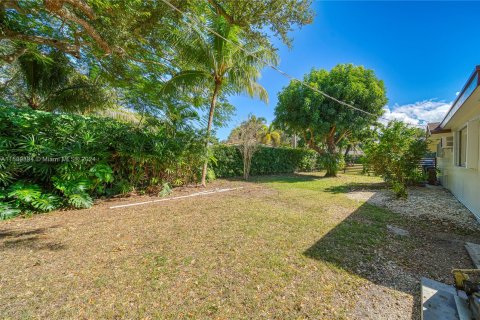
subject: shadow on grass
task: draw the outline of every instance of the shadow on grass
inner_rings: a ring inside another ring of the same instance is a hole
[[[377,190],[386,189],[387,185],[383,182],[378,182],[380,183],[351,183],[335,186],[329,187],[325,189],[326,192],[330,192],[336,194],[341,193],[345,193],[355,191],[366,191],[364,190],[373,191]]]
[[[269,175],[259,176],[251,176],[249,180],[251,182],[262,182],[295,183],[313,181],[323,179],[325,178],[323,173],[294,173],[290,174]]]
[[[59,242],[45,241],[47,238],[46,234],[49,229],[57,228],[59,226],[52,226],[47,228],[38,228],[30,230],[23,231],[9,230],[0,230],[0,240],[3,240],[0,243],[0,251],[7,250],[16,250],[20,249],[37,250],[45,250],[56,251],[61,250],[67,247]]]
[[[414,302],[412,313],[415,319],[419,318],[420,310],[420,294],[417,279],[406,273],[391,260],[398,260],[392,256],[387,257],[379,254],[385,246],[403,248],[409,246],[404,237],[392,236],[387,230],[387,224],[394,222],[397,218],[390,212],[366,203],[358,208],[349,216],[305,251],[303,255],[316,260],[327,262],[352,274],[357,275],[378,285],[407,293],[413,296]],[[367,292],[359,299],[360,309],[371,309],[375,304],[374,300],[384,296],[382,289],[374,289],[379,292]],[[339,188],[331,192],[346,192]],[[403,257],[398,257],[399,261]],[[369,315],[360,315],[365,317]]]

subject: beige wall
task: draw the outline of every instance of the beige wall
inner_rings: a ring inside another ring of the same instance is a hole
[[[440,174],[439,178],[443,186],[450,190],[456,197],[460,201],[480,219],[480,174],[478,170],[459,167],[453,165],[453,154],[452,149],[444,149],[444,158],[438,158],[437,163],[440,170]]]
[[[456,197],[461,202],[480,219],[480,157],[480,145],[479,121],[472,121],[468,124],[472,130],[469,130],[470,135],[466,138],[471,142],[467,144],[467,160],[471,163],[467,163],[467,167],[458,167],[455,160],[458,140],[454,137],[454,147],[451,149],[443,149],[443,157],[437,157],[437,166],[440,171],[439,178],[443,186],[450,190]],[[455,137],[455,132],[463,127],[463,125],[451,129]]]

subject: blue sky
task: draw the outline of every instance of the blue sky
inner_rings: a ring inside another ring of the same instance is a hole
[[[379,78],[384,80],[389,100],[386,116],[398,118],[411,122],[440,120],[464,84],[476,65],[480,63],[480,44],[478,33],[478,14],[480,10],[480,2],[420,2],[406,1],[402,2],[384,1],[367,2],[359,1],[350,2],[338,1],[314,1],[314,8],[316,15],[313,24],[292,32],[293,48],[289,49],[275,39],[275,43],[279,48],[280,68],[288,73],[300,78],[313,67],[329,69],[339,63],[352,63],[373,69]],[[217,130],[217,137],[225,139],[233,127],[245,120],[250,113],[264,117],[270,122],[274,117],[274,111],[277,100],[277,93],[290,81],[271,69],[264,69],[260,82],[268,91],[270,98],[269,104],[243,96],[231,97],[229,101],[237,107],[236,116],[232,118],[228,126]]]

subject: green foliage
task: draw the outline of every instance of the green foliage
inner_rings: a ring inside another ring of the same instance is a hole
[[[25,0],[21,1],[5,1],[0,8],[2,39],[11,40],[7,45],[29,43],[38,44],[64,51],[76,57],[80,57],[80,48],[85,52],[91,52],[100,57],[109,54],[117,54],[126,60],[132,57],[142,61],[146,58],[155,62],[162,62],[162,51],[177,34],[169,27],[181,25],[183,19],[177,12],[161,1],[129,1],[107,0],[81,1],[58,1]],[[268,37],[264,31],[270,29],[272,34],[279,37],[287,44],[291,43],[288,34],[296,26],[301,26],[311,23],[313,16],[310,0],[285,0],[273,3],[260,0],[232,0],[198,1],[168,0],[171,4],[202,21],[207,14],[213,13],[220,15],[231,24],[245,29],[250,40]],[[5,61],[10,61],[14,55],[11,53],[2,57]]]
[[[2,1],[0,7],[0,78],[9,79],[0,85],[0,101],[17,106],[19,100],[26,101],[23,90],[3,90],[2,84],[12,85],[19,80],[22,69],[19,60],[29,60],[36,65],[32,70],[37,76],[53,74],[48,70],[67,71],[64,67],[70,63],[76,70],[75,76],[58,78],[63,85],[56,88],[53,95],[35,94],[35,99],[28,98],[33,106],[39,106],[37,97],[48,98],[48,103],[41,101],[41,110],[59,110],[81,113],[102,109],[102,91],[104,84],[108,84],[121,105],[145,113],[158,115],[159,111],[176,123],[181,122],[176,116],[189,117],[196,107],[205,108],[207,104],[195,100],[212,96],[210,91],[192,95],[191,87],[183,94],[167,97],[159,92],[165,81],[186,70],[199,70],[199,65],[212,62],[203,59],[197,52],[209,50],[204,45],[210,46],[210,52],[234,53],[226,55],[224,60],[216,54],[215,63],[223,72],[232,73],[229,87],[222,85],[222,91],[231,93],[239,90],[251,94],[259,91],[256,84],[245,88],[241,81],[242,73],[252,74],[252,68],[231,68],[232,61],[239,65],[250,60],[250,64],[258,63],[253,58],[240,54],[241,50],[214,37],[203,29],[208,26],[215,29],[232,40],[240,42],[253,52],[259,44],[269,49],[260,54],[276,55],[270,40],[271,35],[279,37],[286,43],[291,44],[287,34],[295,27],[300,27],[311,22],[313,17],[310,0],[286,0],[276,3],[266,3],[262,0],[249,1],[245,0],[198,1],[168,0],[171,4],[187,14],[190,18],[184,16],[162,1],[128,1],[106,0],[82,1],[61,1],[24,0],[20,1]],[[224,121],[232,112],[233,107],[225,101],[224,97],[219,97],[219,107],[214,117],[214,123]],[[64,64],[55,65],[49,57],[52,53],[69,58]],[[187,21],[194,16],[199,26],[194,28]],[[17,88],[23,89],[26,82],[22,80]],[[270,29],[272,33],[265,33]]]
[[[162,190],[160,191],[158,195],[161,197],[163,197],[169,195],[172,191],[172,190],[169,184],[168,183],[164,183],[162,186]]]
[[[356,66],[349,64],[336,65],[331,71],[314,69],[303,78],[305,82],[340,100],[345,101],[363,110],[373,114],[373,117],[339,104],[310,89],[305,88],[298,81],[293,81],[279,93],[279,100],[275,110],[275,123],[281,127],[290,131],[302,133],[305,145],[320,153],[328,153],[331,157],[330,161],[326,162],[327,175],[335,176],[340,166],[340,162],[332,160],[338,159],[338,145],[344,141],[350,139],[354,141],[358,140],[357,135],[376,122],[378,116],[382,115],[383,107],[387,101],[383,81],[377,79],[373,71],[360,66]]]
[[[211,12],[206,14],[205,18],[211,30],[215,30],[216,35],[201,28],[188,26],[184,30],[184,36],[179,39],[176,46],[179,64],[181,71],[173,75],[163,88],[164,93],[170,93],[176,91],[194,91],[210,98],[210,105],[206,130],[206,147],[209,142],[217,100],[233,94],[245,93],[252,97],[258,97],[264,101],[268,101],[268,92],[257,82],[260,76],[260,72],[268,63],[273,64],[277,63],[278,58],[276,53],[268,42],[246,41],[246,32],[237,25],[230,23],[226,17]],[[208,163],[205,162],[202,172],[202,185],[206,185],[206,178]],[[231,43],[242,43],[243,51],[238,46]]]
[[[6,189],[6,193],[2,193],[0,200],[0,207],[5,210],[5,214],[3,214],[1,219],[4,219],[12,217],[22,212],[31,212],[35,211],[42,212],[48,212],[57,209],[61,203],[61,199],[56,195],[44,192],[39,185],[30,183],[23,181],[17,181],[11,185]]]
[[[0,202],[0,220],[6,220],[14,217],[20,214],[21,212],[21,210],[13,207],[13,205],[6,203]]]
[[[407,186],[424,180],[424,177],[419,167],[419,161],[426,153],[428,148],[427,141],[424,130],[418,128],[410,127],[406,124],[400,121],[391,121],[388,125],[381,130],[378,141],[373,142],[365,147],[366,157],[366,164],[377,174],[383,177],[385,181],[389,183],[397,197],[402,198],[407,198]]]
[[[318,155],[313,150],[283,148],[259,147],[256,153],[253,155],[251,167],[251,175],[264,175],[284,173],[292,173],[296,171],[312,171],[320,169]],[[235,177],[243,175],[243,164],[242,157],[237,147],[224,145],[216,145],[213,149],[215,160],[211,165],[217,177]]]
[[[77,193],[71,193],[67,195],[68,201],[68,203],[74,207],[79,209],[84,208],[89,208],[93,205],[93,201],[91,197],[86,193],[84,192],[81,192]]]
[[[320,159],[321,167],[328,168],[333,172],[337,172],[343,168],[345,167],[345,161],[343,155],[340,153],[324,153]]]
[[[176,185],[194,182],[203,157],[203,140],[199,138],[198,132],[190,129],[178,130],[165,124],[152,127],[141,127],[111,119],[52,113],[6,107],[0,107],[0,165],[2,169],[0,177],[1,203],[4,211],[9,210],[2,218],[14,216],[20,210],[26,212],[44,212],[53,210],[62,206],[71,206],[75,208],[87,208],[91,206],[94,198],[130,192],[135,189],[142,190],[152,186],[160,186],[169,183]]]
[[[5,97],[12,105],[47,111],[66,111],[78,113],[84,113],[96,110],[102,110],[112,106],[111,95],[102,83],[97,79],[90,78],[86,75],[77,72],[73,64],[64,53],[55,50],[44,55],[35,49],[31,50],[19,57],[15,68],[10,68],[17,75],[12,78],[2,90]]]
[[[257,118],[256,116],[250,115],[248,121],[253,122],[259,127],[257,138],[258,143],[269,146],[277,147],[281,145],[282,141],[282,135],[283,133],[279,130],[271,123],[268,127],[266,124],[266,119],[262,117]],[[240,132],[243,124],[232,129],[227,140],[230,143],[236,143],[239,139]]]

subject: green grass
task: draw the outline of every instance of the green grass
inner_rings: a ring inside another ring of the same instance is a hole
[[[68,213],[60,212],[23,220],[15,220],[15,224],[0,224],[0,232],[12,229],[29,230],[42,225],[47,231],[11,246],[6,244],[23,236],[13,235],[0,238],[3,264],[10,266],[1,272],[0,313],[7,318],[32,318],[45,317],[51,319],[73,318],[214,319],[244,319],[265,318],[288,319],[312,318],[345,319],[352,316],[365,284],[375,280],[360,267],[373,263],[377,251],[388,239],[386,224],[401,221],[398,216],[386,210],[347,198],[344,193],[352,188],[368,187],[382,182],[377,178],[358,175],[343,175],[338,178],[323,178],[319,175],[293,175],[257,178],[251,183],[219,181],[220,185],[243,185],[244,190],[215,196],[208,196],[114,211],[100,206],[93,209]],[[385,293],[395,299],[405,299],[408,295],[387,286]],[[60,250],[48,250],[50,243],[62,244]],[[395,245],[404,246],[405,240],[395,239]]]

